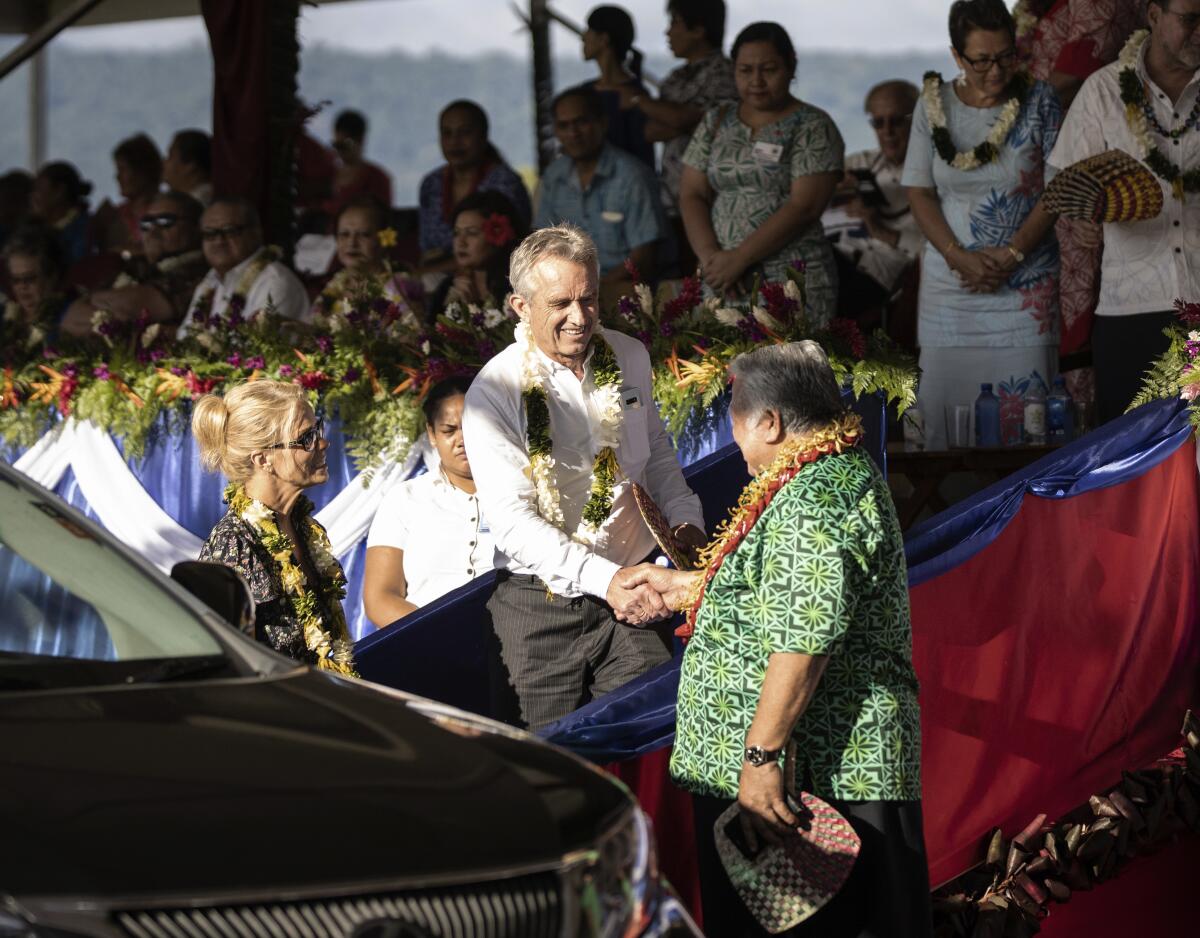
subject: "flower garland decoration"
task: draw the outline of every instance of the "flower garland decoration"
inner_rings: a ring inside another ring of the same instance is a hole
[[[237,517],[250,526],[275,564],[274,574],[295,617],[300,624],[307,648],[316,655],[318,668],[353,677],[358,677],[353,664],[352,645],[341,604],[346,592],[346,578],[332,551],[327,534],[311,516],[314,505],[304,495],[299,497],[297,526],[321,582],[311,589],[303,572],[294,560],[291,540],[280,530],[273,510],[248,495],[243,485],[234,482],[225,489],[225,501]],[[323,601],[333,620],[328,624],[323,620],[319,599]]]
[[[1150,138],[1151,125],[1162,137],[1177,140],[1200,123],[1200,98],[1198,98],[1187,118],[1174,130],[1167,130],[1158,121],[1137,71],[1137,67],[1143,47],[1149,36],[1149,30],[1135,31],[1126,43],[1118,57],[1119,68],[1118,73],[1121,100],[1124,105],[1127,124],[1141,151],[1141,158],[1152,171],[1171,186],[1173,197],[1182,201],[1185,192],[1200,192],[1200,167],[1182,172]]]
[[[1030,0],[1020,0],[1013,8],[1012,12],[1018,45],[1022,44],[1026,39],[1036,31],[1041,18],[1032,11]]]
[[[161,275],[167,275],[202,261],[203,253],[199,248],[162,258],[152,266],[151,272]],[[138,276],[131,272],[123,270],[116,278],[112,285],[112,290],[141,284],[143,280]]]
[[[931,129],[932,140],[939,156],[954,168],[963,171],[971,171],[994,161],[1017,120],[1022,106],[1032,85],[1032,80],[1026,72],[1019,72],[1014,75],[1010,85],[1013,95],[1003,106],[999,115],[984,141],[971,150],[960,152],[955,148],[947,126],[941,95],[944,82],[939,72],[931,71],[924,74],[922,97]]]
[[[616,457],[623,418],[620,395],[622,374],[614,353],[600,331],[595,335],[591,362],[593,382],[600,395],[598,431],[596,435],[598,450],[594,458],[589,498],[584,507],[580,524],[572,539],[587,544],[611,513],[614,487],[620,468]],[[529,475],[535,490],[538,515],[561,530],[566,530],[554,473],[553,445],[545,385],[538,350],[532,331],[523,320],[516,328],[516,341],[524,346],[521,368],[522,395],[527,425],[526,435],[530,464]]]
[[[240,325],[244,320],[243,314],[245,310],[248,294],[267,266],[280,258],[281,252],[275,246],[268,246],[260,249],[257,257],[247,266],[230,297],[224,318],[213,313],[216,287],[210,288],[203,293],[189,312],[190,318],[190,326],[206,330],[211,329],[220,324],[223,318],[227,324],[234,326]]]
[[[725,559],[735,551],[765,511],[777,493],[807,465],[827,455],[844,452],[860,443],[863,432],[861,418],[854,414],[848,414],[827,425],[800,436],[782,446],[770,466],[760,473],[745,487],[731,516],[719,526],[710,544],[701,550],[699,559],[703,572],[697,579],[684,606],[687,621],[676,630],[676,635],[686,640],[692,636],[706,590],[721,568]]]

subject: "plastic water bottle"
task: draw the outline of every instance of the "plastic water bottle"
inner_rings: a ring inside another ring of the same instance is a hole
[[[1035,446],[1046,444],[1047,412],[1047,402],[1045,386],[1041,379],[1035,376],[1030,382],[1029,389],[1025,395],[1024,412],[1024,437],[1026,442]]]
[[[1067,390],[1064,377],[1060,375],[1055,377],[1052,390],[1046,400],[1046,422],[1048,441],[1053,444],[1060,444],[1070,441],[1073,437],[1073,402]]]
[[[998,398],[993,394],[993,384],[984,382],[981,386],[981,392],[975,402],[975,441],[977,447],[1000,447],[1000,406]]]

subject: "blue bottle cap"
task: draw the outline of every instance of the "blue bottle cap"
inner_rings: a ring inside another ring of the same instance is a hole
[[[991,392],[993,389],[993,383],[981,383],[981,392]]]

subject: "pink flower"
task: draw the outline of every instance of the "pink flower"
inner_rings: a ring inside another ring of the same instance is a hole
[[[1180,397],[1184,400],[1189,401],[1193,401],[1200,397],[1200,383],[1192,383],[1183,386],[1180,393]]]

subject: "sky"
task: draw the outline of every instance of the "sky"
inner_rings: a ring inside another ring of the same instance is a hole
[[[528,45],[510,0],[358,0],[315,8],[302,6],[301,38],[304,45],[317,43],[364,52],[405,51],[418,54],[435,50],[465,55],[501,50],[524,56]],[[949,0],[729,0],[726,46],[741,27],[753,20],[775,20],[785,25],[798,49],[858,49],[878,53],[940,48],[947,46],[946,21]],[[199,16],[139,24],[73,28],[56,40],[86,49],[161,48],[207,42]],[[666,24],[665,0],[621,0],[639,28],[637,45],[645,54],[668,54],[663,32]],[[590,0],[551,0],[552,8],[581,25],[595,3]],[[565,29],[554,26],[551,39],[557,55],[577,44]],[[527,7],[525,0],[517,0],[517,5]]]

